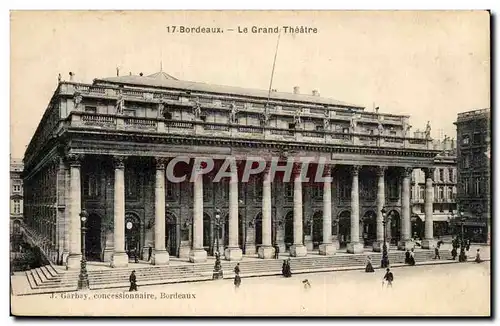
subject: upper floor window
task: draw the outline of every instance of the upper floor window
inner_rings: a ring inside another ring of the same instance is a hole
[[[467,195],[469,194],[469,180],[468,178],[464,178],[463,183],[464,194]]]
[[[85,106],[85,109],[84,109],[86,113],[97,113],[97,107],[93,106]]]
[[[440,200],[444,199],[444,191],[443,187],[439,187],[438,192],[438,199]]]
[[[480,132],[475,132],[473,136],[473,144],[480,144],[482,139],[482,136]]]
[[[15,199],[14,202],[13,213],[16,214],[20,214],[21,212],[21,206],[20,201],[19,199]]]
[[[135,112],[136,114],[135,110],[131,109],[124,109],[123,112],[124,115],[127,116],[134,116],[136,115]]]
[[[84,191],[84,195],[85,197],[94,198],[98,197],[100,195],[99,182],[99,175],[95,173],[91,172],[87,173],[84,179],[83,189]]]
[[[392,199],[393,199],[399,198],[399,185],[398,180],[397,178],[393,178],[388,180],[388,197]]]
[[[454,188],[453,187],[449,187],[448,190],[449,195],[448,198],[452,200],[456,199],[455,198]]]
[[[13,185],[13,192],[17,192],[16,193],[21,191],[21,185]]]
[[[203,201],[206,202],[211,202],[213,198],[213,184],[211,178],[207,177],[203,179]]]
[[[474,194],[476,195],[480,195],[482,192],[481,186],[481,182],[480,178],[475,178],[474,183]]]
[[[465,145],[469,145],[470,141],[470,139],[469,135],[464,135],[462,138],[462,144]]]
[[[340,177],[338,182],[339,198],[343,199],[347,199],[351,198],[351,188],[352,184],[348,178],[344,176],[343,176],[341,177]]]
[[[424,186],[419,186],[419,199],[424,199],[425,197],[425,190]]]
[[[135,169],[131,168],[126,168],[125,185],[125,190],[126,198],[129,199],[137,199],[139,195],[140,189],[140,180],[139,175]]]
[[[454,182],[454,170],[451,168],[449,168],[448,171],[448,179],[450,182]]]
[[[469,168],[470,166],[470,162],[469,155],[464,155],[463,160],[463,168]]]
[[[254,198],[256,199],[260,199],[262,198],[263,186],[263,179],[261,175],[257,176],[253,179],[254,181],[253,192],[254,190]]]
[[[441,181],[445,181],[444,176],[444,169],[439,169],[439,180]]]
[[[285,187],[285,196],[288,200],[289,199],[293,198],[293,183],[291,183],[287,182],[289,183],[284,183]]]
[[[318,200],[323,198],[323,185],[321,184],[314,184],[312,187],[312,198],[314,199],[318,199]]]
[[[167,182],[166,183],[166,199],[169,201],[175,201],[177,197],[177,190],[179,186],[179,183]]]

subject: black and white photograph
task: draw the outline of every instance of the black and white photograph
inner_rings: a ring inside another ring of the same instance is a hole
[[[449,11],[229,11],[49,11],[10,11],[10,295],[12,316],[133,316],[154,317],[187,316],[322,316],[333,317],[374,316],[491,316],[491,188],[491,14],[488,10]]]

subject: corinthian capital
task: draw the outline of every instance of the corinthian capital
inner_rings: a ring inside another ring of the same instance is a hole
[[[425,169],[421,169],[423,170],[425,174],[425,178],[428,179],[434,180],[434,176],[435,168],[423,168]]]
[[[124,169],[125,167],[125,163],[126,157],[124,156],[114,156],[113,159],[113,165],[115,169]]]
[[[411,167],[406,167],[402,168],[401,172],[403,177],[410,177],[413,171],[413,168]]]
[[[84,158],[84,155],[82,154],[72,153],[68,153],[67,155],[66,153],[65,159],[71,167],[80,167],[82,162]]]
[[[168,162],[168,159],[163,157],[156,157],[155,159],[156,169],[159,170],[165,170],[166,166]]]
[[[362,167],[358,165],[355,165],[351,166],[351,172],[353,176],[358,176],[359,174],[359,172],[361,168]]]
[[[387,169],[387,166],[378,166],[376,172],[377,170],[377,176],[380,177],[385,176],[385,173]]]

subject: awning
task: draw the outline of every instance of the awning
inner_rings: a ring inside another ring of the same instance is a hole
[[[433,214],[433,222],[448,222],[449,214],[446,214],[443,213],[439,214]],[[413,214],[411,218],[411,221],[414,222],[417,220],[417,216],[423,221],[425,221],[425,214]]]

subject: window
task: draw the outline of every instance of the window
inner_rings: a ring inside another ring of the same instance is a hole
[[[463,160],[463,168],[469,168],[470,166],[470,164],[469,155],[464,155]]]
[[[424,199],[425,197],[425,187],[423,186],[419,186],[419,197],[420,199]]]
[[[260,174],[253,179],[254,181],[253,191],[254,193],[254,198],[258,200],[262,199],[263,191],[263,178]]]
[[[396,178],[391,178],[393,179],[389,179],[388,186],[388,196],[390,199],[394,199],[399,198],[399,188],[398,179]]]
[[[347,134],[348,132],[349,134],[349,128],[343,128],[343,133]]]
[[[228,178],[224,178],[219,182],[218,186],[220,186],[221,196],[224,201],[228,200],[229,198],[229,180]]]
[[[443,200],[444,198],[444,191],[443,187],[439,187],[438,190],[438,198],[439,200]]]
[[[139,194],[139,176],[134,169],[130,168],[126,168],[125,185],[125,190],[126,198],[129,199],[137,199]]]
[[[312,196],[314,199],[318,199],[318,200],[323,198],[323,185],[321,184],[314,184],[312,188]]]
[[[21,191],[21,185],[13,185],[13,192],[16,192],[17,193]]]
[[[473,136],[473,144],[480,144],[482,139],[481,140],[482,136],[480,132],[475,132]]]
[[[285,183],[285,196],[288,200],[289,199],[293,198],[293,184],[291,183]]]
[[[97,107],[93,106],[85,106],[85,110],[84,108],[85,113],[97,113]]]
[[[127,116],[133,116],[131,117],[135,116],[135,110],[131,109],[124,109],[123,112],[124,115]]]
[[[13,208],[14,212],[12,213],[16,214],[20,214],[21,212],[21,208],[20,201],[19,199],[15,199],[14,202],[14,206]]]
[[[396,136],[397,135],[396,131],[391,130],[389,134],[392,136]]]
[[[454,191],[453,187],[448,187],[448,197],[450,200],[454,200],[455,199],[455,195],[453,189]]]
[[[469,194],[469,180],[468,178],[464,178],[463,183],[464,190],[464,194],[467,195]]]
[[[99,186],[99,176],[94,173],[90,172],[85,176],[83,188],[84,188],[84,196],[90,198],[95,198],[99,196],[100,195]]]
[[[475,178],[474,183],[474,194],[476,195],[480,195],[481,193],[481,183],[480,185],[481,181],[480,178]]]
[[[324,131],[324,127],[321,125],[316,125],[315,128],[316,131]]]
[[[454,170],[451,168],[449,168],[448,171],[448,179],[450,182],[454,182]]]
[[[177,197],[177,191],[176,191],[179,184],[177,183],[170,182],[166,182],[166,199],[170,201],[175,201]]]
[[[206,202],[211,202],[213,197],[213,184],[211,179],[207,177],[203,179],[203,201]]]
[[[469,145],[470,141],[470,139],[469,135],[464,135],[462,138],[462,144],[465,145]]]
[[[444,169],[439,169],[439,179],[441,182],[445,181],[444,176]]]

